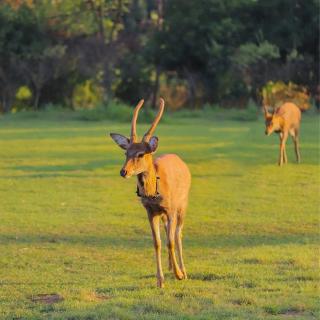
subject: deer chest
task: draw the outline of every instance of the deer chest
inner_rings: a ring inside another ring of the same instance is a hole
[[[154,196],[156,197],[141,196],[141,202],[148,212],[166,212],[166,208],[164,204],[163,197],[162,199],[161,195]]]

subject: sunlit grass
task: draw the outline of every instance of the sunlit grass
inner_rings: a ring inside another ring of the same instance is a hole
[[[118,173],[124,159],[123,153],[106,134],[110,131],[129,134],[129,125],[106,122],[91,123],[87,122],[1,119],[0,124],[0,319],[263,319],[317,319],[319,310],[317,297],[319,278],[319,169],[318,165],[319,125],[317,118],[304,116],[301,137],[302,165],[295,164],[292,142],[288,143],[289,164],[280,169],[276,164],[278,155],[278,137],[264,137],[262,119],[258,122],[209,121],[198,119],[182,119],[177,126],[171,123],[160,124],[157,133],[160,139],[158,154],[175,151],[188,163],[193,176],[189,210],[186,219],[184,236],[185,258],[190,280],[178,282],[167,270],[167,253],[163,250],[166,283],[164,291],[156,288],[154,255],[149,227],[145,212],[135,195],[135,180],[122,180]],[[50,304],[33,301],[38,294],[53,294],[63,297],[63,301]],[[147,126],[143,125],[139,127],[141,134]]]

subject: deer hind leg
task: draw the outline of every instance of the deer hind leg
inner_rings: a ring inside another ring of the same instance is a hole
[[[179,218],[178,221],[175,234],[175,239],[177,247],[178,256],[179,260],[179,265],[184,277],[184,279],[187,279],[187,275],[186,270],[184,265],[182,247],[182,235],[183,223]]]
[[[168,219],[166,215],[163,215],[162,217],[162,221],[163,221],[166,234],[167,240],[167,247],[169,246],[168,239],[169,239],[169,235],[168,230],[169,232],[168,225]],[[172,269],[172,263],[170,254],[168,251],[168,268],[170,272]]]
[[[301,160],[300,154],[299,137],[299,133],[297,129],[292,136],[295,148],[296,159],[299,164],[300,162],[300,158]]]
[[[149,214],[148,216],[151,228],[153,239],[155,251],[157,267],[157,286],[161,288],[163,288],[164,284],[164,278],[162,269],[161,258],[161,248],[160,227],[160,217],[159,215],[155,215]]]
[[[283,156],[284,164],[287,164],[288,163],[286,149],[286,145],[284,145]]]
[[[177,223],[177,219],[175,215],[174,217],[169,217],[168,224],[168,249],[174,273],[176,278],[180,280],[181,280],[185,277],[184,276],[179,267],[176,259],[175,252],[175,236]]]

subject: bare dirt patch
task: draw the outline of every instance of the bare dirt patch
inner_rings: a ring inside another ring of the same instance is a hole
[[[31,296],[31,301],[46,304],[52,304],[60,302],[64,300],[64,298],[60,295],[56,293],[52,293],[50,294],[39,294]]]

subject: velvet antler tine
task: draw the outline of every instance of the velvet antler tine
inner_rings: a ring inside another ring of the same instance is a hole
[[[267,108],[265,104],[263,104],[264,115],[266,119],[267,118],[269,114]]]
[[[131,133],[130,141],[131,143],[136,142],[137,137],[136,130],[136,123],[139,111],[142,106],[145,100],[141,99],[135,108],[134,111],[132,120]]]
[[[150,128],[145,134],[143,138],[143,141],[148,142],[150,139],[156,128],[156,127],[160,120],[162,116],[164,109],[164,105],[165,103],[163,99],[161,98],[160,97],[160,102],[159,109],[158,113],[152,124]]]

